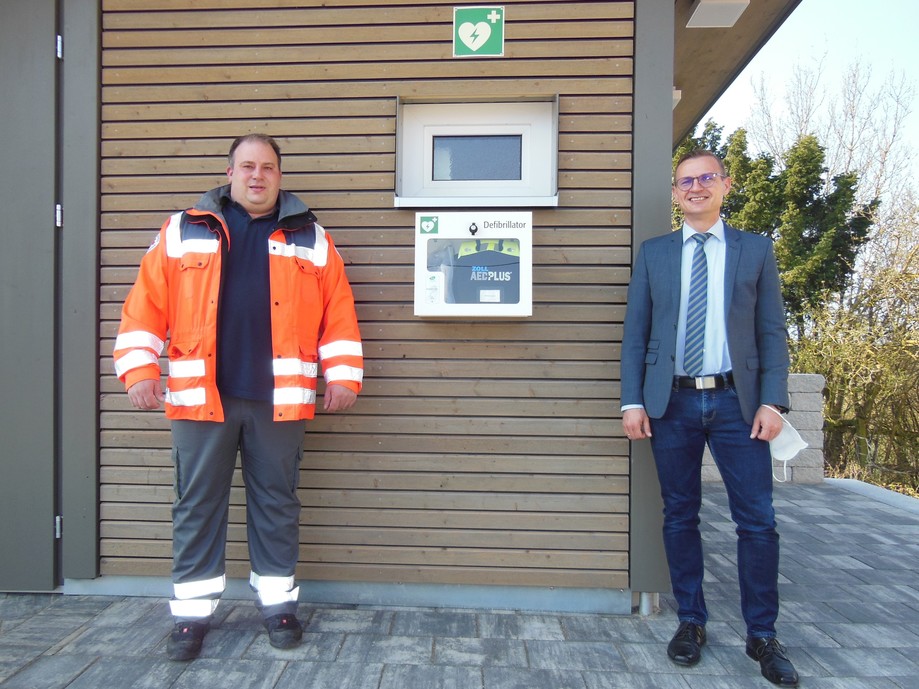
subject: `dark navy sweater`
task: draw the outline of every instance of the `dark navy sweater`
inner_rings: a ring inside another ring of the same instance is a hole
[[[218,313],[217,367],[217,384],[221,395],[269,402],[273,400],[273,387],[268,238],[278,225],[278,210],[267,216],[253,219],[241,205],[228,199],[222,210],[229,230],[228,250],[223,254],[221,295]]]

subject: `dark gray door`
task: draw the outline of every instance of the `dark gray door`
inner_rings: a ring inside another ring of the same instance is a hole
[[[57,83],[56,32],[56,2],[52,0],[3,0],[0,21],[0,142],[0,330],[0,391],[0,591],[50,590],[57,585],[55,523],[57,496],[56,476],[58,400],[56,376],[58,241],[55,218],[57,178],[56,125]]]

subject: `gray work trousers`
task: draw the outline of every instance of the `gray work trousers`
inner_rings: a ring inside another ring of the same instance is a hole
[[[239,452],[246,495],[247,534],[251,569],[259,577],[293,577],[298,559],[300,503],[297,488],[305,429],[304,421],[274,422],[272,403],[233,398],[222,398],[226,420],[220,423],[182,420],[172,420],[173,458],[175,470],[175,500],[173,506],[173,584],[204,581],[225,575],[225,555],[231,483]],[[297,605],[293,602],[261,608],[265,615],[294,613]]]

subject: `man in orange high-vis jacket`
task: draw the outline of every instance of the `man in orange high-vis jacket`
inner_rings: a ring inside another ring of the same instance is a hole
[[[236,139],[229,150],[228,185],[206,192],[193,208],[169,217],[143,259],[137,279],[125,302],[114,352],[116,374],[125,383],[131,403],[140,410],[164,407],[172,429],[176,497],[173,506],[173,598],[170,603],[175,622],[166,653],[173,660],[197,658],[226,582],[225,553],[230,490],[237,454],[241,454],[246,493],[247,533],[251,567],[250,577],[272,646],[289,649],[300,642],[303,630],[296,616],[299,588],[295,585],[300,507],[297,484],[306,420],[314,417],[319,366],[325,378],[324,411],[337,412],[351,408],[362,386],[362,348],[352,293],[340,255],[312,212],[296,196],[281,190],[281,152],[275,140],[263,134],[251,134]],[[168,382],[164,391],[158,359],[166,346],[169,359]]]

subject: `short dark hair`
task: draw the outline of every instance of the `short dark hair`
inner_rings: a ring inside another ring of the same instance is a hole
[[[252,133],[238,137],[234,140],[230,147],[228,157],[229,165],[232,169],[234,165],[234,156],[237,149],[243,143],[255,141],[269,145],[274,151],[277,157],[279,170],[281,167],[281,153],[280,148],[276,141],[269,135],[258,133]]]
[[[726,174],[726,171],[724,163],[718,155],[707,149],[694,149],[681,155],[674,166],[673,171],[674,176],[679,166],[684,162],[691,159],[706,157],[710,157],[716,160],[720,170],[721,174]]]

